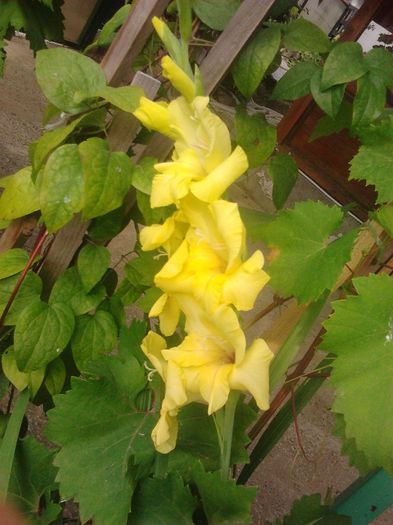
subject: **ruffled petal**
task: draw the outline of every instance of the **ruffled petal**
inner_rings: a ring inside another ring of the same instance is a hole
[[[163,406],[160,413],[160,418],[153,430],[151,436],[155,447],[157,451],[163,454],[166,454],[170,452],[175,448],[178,434],[178,422],[175,414],[169,414],[167,409]]]
[[[141,348],[144,353],[151,362],[162,378],[165,380],[166,376],[167,368],[167,364],[165,360],[162,355],[162,350],[167,347],[165,339],[159,335],[154,332],[150,331],[149,332],[142,341]]]
[[[158,131],[171,138],[176,140],[177,136],[171,128],[168,108],[168,104],[155,102],[145,97],[141,97],[138,108],[133,113],[136,118],[147,128],[153,130]]]
[[[165,220],[163,224],[156,224],[149,226],[144,227],[140,233],[140,240],[142,247],[142,251],[147,251],[154,250],[163,245],[169,240],[174,233],[175,227],[175,218],[176,217],[172,216]]]

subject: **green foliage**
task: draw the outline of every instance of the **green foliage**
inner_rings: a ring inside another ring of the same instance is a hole
[[[43,367],[56,358],[63,351],[70,340],[75,324],[73,312],[67,304],[58,302],[54,304],[47,304],[42,301],[37,299],[23,310],[17,321],[15,328],[14,341],[15,354],[18,367],[21,371],[32,371]]]
[[[138,256],[127,263],[124,268],[127,279],[136,287],[141,285],[143,286],[150,287],[154,285],[154,275],[160,270],[164,263],[163,258],[157,258],[155,252],[145,252],[138,250]]]
[[[393,205],[388,205],[382,207],[378,209],[374,216],[375,220],[379,222],[389,235],[389,236],[393,238]]]
[[[372,49],[365,55],[364,60],[370,74],[374,79],[378,78],[383,81],[384,85],[391,88],[393,85],[393,57],[391,53],[385,49],[377,47]]]
[[[0,280],[14,275],[18,273],[24,269],[29,259],[29,256],[26,250],[19,248],[13,248],[15,249],[10,249],[0,254]]]
[[[277,134],[276,128],[268,124],[265,118],[262,114],[249,115],[244,107],[238,107],[236,111],[235,120],[236,139],[238,143],[246,152],[250,168],[257,167],[267,160],[273,152],[276,146]]]
[[[296,164],[292,157],[283,153],[277,152],[270,160],[266,171],[273,182],[273,192],[272,197],[276,208],[281,209],[284,205],[292,190],[297,180],[298,174],[298,169]]]
[[[310,81],[319,69],[319,66],[312,62],[299,62],[289,69],[281,79],[277,83],[273,91],[272,96],[273,99],[294,100],[310,93]]]
[[[334,119],[328,115],[323,116],[317,123],[310,136],[310,141],[316,140],[321,137],[328,136],[334,133],[338,133],[344,129],[350,129],[352,120],[352,105],[350,104],[344,99]],[[334,87],[329,89],[336,89]]]
[[[333,365],[332,381],[337,393],[333,408],[335,412],[344,415],[346,425],[345,434],[348,439],[355,439],[357,448],[366,454],[373,464],[383,467],[389,472],[393,473],[393,454],[391,438],[393,430],[393,416],[391,411],[386,411],[386,400],[391,394],[393,383],[393,341],[392,332],[393,326],[391,306],[393,302],[393,279],[387,275],[372,275],[352,280],[358,295],[349,296],[344,300],[334,302],[334,313],[325,324],[326,333],[321,347],[337,355]]]
[[[152,479],[148,478],[143,481],[133,500],[133,510],[127,525],[150,525],[158,523],[161,525],[193,525],[192,515],[196,505],[196,503],[189,489],[184,483],[180,476],[175,474],[171,474],[164,479]]]
[[[353,117],[352,124],[354,128],[368,125],[380,116],[383,112],[386,101],[386,87],[383,79],[379,76],[375,76],[371,73],[367,73],[357,81],[357,90],[353,105]]]
[[[266,29],[260,30],[242,50],[239,54],[232,67],[231,71],[235,85],[246,98],[250,98],[256,90],[274,59],[279,51],[281,39],[281,31],[276,25]]]
[[[72,336],[71,344],[73,357],[77,366],[80,371],[84,371],[90,362],[96,359],[102,354],[109,354],[113,349],[117,340],[117,327],[113,317],[108,311],[99,310],[93,315],[87,314],[76,318],[75,330]]]
[[[97,63],[75,51],[64,48],[54,48],[47,50],[43,50],[37,53],[36,66],[36,74],[38,83],[47,99],[59,109],[68,113],[73,114],[89,109],[92,102],[97,96],[98,91],[106,86],[106,81],[103,71]]]
[[[220,476],[220,472],[206,473],[201,470],[195,473],[194,478],[201,498],[204,511],[207,517],[209,525],[246,525],[251,523],[251,506],[256,494],[256,489],[252,487],[244,487],[237,485],[234,480],[223,480]]]
[[[46,370],[45,379],[45,386],[49,393],[53,396],[60,393],[62,391],[66,378],[66,369],[63,361],[61,358],[57,358],[49,363]]]
[[[362,48],[360,44],[356,42],[344,42],[336,45],[329,54],[324,65],[321,85],[322,91],[338,84],[344,84],[356,80],[365,74],[367,70],[367,67],[364,61]]]
[[[45,373],[45,368],[26,373],[19,370],[16,362],[15,353],[12,346],[7,348],[2,355],[1,362],[2,368],[5,376],[17,389],[21,391],[28,387],[29,387],[33,397],[34,397],[43,382]]]
[[[290,21],[284,33],[283,40],[283,45],[287,48],[293,51],[302,52],[320,53],[322,54],[327,53],[332,49],[332,44],[327,35],[315,24],[300,17]]]
[[[135,168],[132,174],[132,186],[143,193],[150,195],[152,185],[152,181],[156,173],[154,167],[157,162],[157,159],[150,157],[143,157]]]
[[[77,268],[81,282],[86,293],[89,293],[92,289],[102,278],[108,269],[110,261],[110,254],[107,248],[103,246],[94,245],[89,243],[84,246],[79,253],[77,261]]]
[[[126,4],[116,11],[116,12],[113,16],[109,21],[105,23],[101,30],[97,39],[85,49],[85,53],[97,47],[107,47],[111,44],[115,37],[118,29],[122,26],[125,21],[130,13],[132,8],[132,4]]]
[[[226,26],[237,10],[240,5],[240,0],[193,0],[192,5],[193,9],[200,20],[210,28],[221,31],[225,29]]]
[[[327,115],[333,119],[335,118],[340,109],[345,90],[345,84],[330,87],[329,89],[323,90],[321,89],[322,69],[318,69],[311,79],[310,85],[311,93],[315,101],[318,105]]]
[[[10,220],[24,216],[39,210],[40,206],[38,192],[31,178],[31,167],[26,167],[12,175],[0,179],[0,186],[4,188],[0,198],[0,220]]]
[[[302,303],[317,299],[326,289],[331,290],[340,274],[345,263],[349,260],[354,242],[358,233],[355,229],[348,232],[329,243],[329,238],[342,224],[344,218],[343,213],[337,206],[329,207],[319,202],[306,201],[295,204],[294,208],[279,212],[276,218],[268,224],[261,224],[258,237],[275,250],[275,256],[269,265],[268,272],[271,278],[270,283],[274,290],[286,297],[293,295]]]
[[[114,106],[126,112],[133,113],[139,105],[139,99],[144,95],[143,89],[137,86],[124,86],[115,88],[108,86],[100,88],[96,94]]]
[[[42,290],[42,282],[39,276],[30,271],[26,275],[20,288],[5,319],[5,325],[15,325],[23,309],[39,298]],[[0,312],[3,312],[19,278],[19,274],[14,276],[0,280]]]
[[[49,422],[46,433],[49,439],[61,447],[55,459],[55,464],[59,469],[57,480],[60,484],[60,491],[63,498],[73,498],[79,502],[82,522],[92,519],[98,525],[126,525],[138,465],[149,463],[154,455],[152,440],[148,437],[155,422],[155,417],[151,414],[136,411],[134,407],[135,398],[141,387],[139,383],[133,391],[130,387],[130,379],[141,370],[134,357],[129,356],[127,362],[122,362],[116,357],[103,357],[100,376],[91,380],[73,379],[71,389],[66,394],[55,397],[55,408],[49,412]]]

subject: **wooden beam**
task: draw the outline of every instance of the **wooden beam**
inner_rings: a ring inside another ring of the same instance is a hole
[[[146,42],[153,30],[151,19],[155,16],[160,16],[163,12],[170,0],[139,0],[135,5],[128,18],[125,22],[102,60],[101,65],[109,84],[114,86],[122,84],[127,84],[133,79],[132,63],[136,57],[142,50]]]

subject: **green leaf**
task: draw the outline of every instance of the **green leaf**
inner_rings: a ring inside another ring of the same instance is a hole
[[[341,105],[335,118],[326,115],[319,119],[317,123],[310,136],[310,142],[317,139],[321,137],[328,136],[334,133],[339,133],[342,129],[351,129],[352,117],[352,105],[350,104],[344,99]]]
[[[105,76],[100,66],[91,59],[75,51],[65,48],[53,48],[38,52],[36,60],[36,74],[38,83],[47,99],[53,104],[61,110],[71,114],[80,112],[89,108],[93,99],[97,96],[97,92],[106,85]]]
[[[103,354],[109,354],[113,349],[117,340],[117,327],[113,317],[109,312],[99,310],[93,315],[86,315],[76,318],[75,328],[71,342],[72,352],[75,363],[80,371],[84,371],[89,362],[94,360]]]
[[[322,69],[318,69],[313,76],[310,83],[311,93],[318,106],[328,115],[333,119],[335,118],[341,106],[341,105],[345,90],[345,84],[334,86],[326,90],[321,90]]]
[[[246,525],[251,523],[251,507],[256,495],[256,488],[252,487],[245,487],[237,485],[234,480],[225,480],[221,479],[220,472],[206,473],[201,470],[195,473],[194,479],[201,497],[203,508],[207,517],[209,525]]]
[[[329,88],[335,85],[348,83],[361,77],[367,72],[367,66],[363,58],[363,53],[361,45],[356,42],[345,42],[336,44],[328,56],[324,65],[322,77],[321,88],[324,90]]]
[[[192,515],[196,505],[196,503],[188,487],[184,486],[183,481],[179,475],[171,474],[164,479],[145,479],[142,483],[133,501],[133,510],[130,517],[129,525],[150,525],[154,524],[167,525],[193,525]]]
[[[247,98],[251,97],[258,87],[272,62],[279,51],[281,39],[281,30],[277,27],[273,26],[259,31],[245,47],[240,52],[231,69],[234,82],[239,91]]]
[[[275,148],[277,139],[277,133],[276,128],[268,124],[265,118],[262,114],[249,115],[244,107],[238,107],[236,111],[235,120],[236,139],[238,144],[246,151],[250,169],[256,167],[262,164],[273,152]]]
[[[150,205],[150,200],[149,196],[142,192],[137,191],[137,205],[140,212],[137,218],[142,224],[149,225],[158,223],[172,215],[174,210],[173,206],[159,207],[152,209]]]
[[[138,257],[128,261],[124,268],[125,274],[130,283],[136,286],[143,286],[150,287],[154,286],[154,276],[161,269],[164,264],[164,259],[156,257],[157,253],[155,252],[144,252],[140,250],[138,252]]]
[[[45,380],[45,386],[50,394],[53,396],[60,393],[62,391],[66,378],[66,368],[64,363],[61,358],[57,358],[48,364],[46,371]]]
[[[25,517],[31,520],[38,518],[42,511],[40,503],[41,498],[47,490],[54,489],[56,470],[52,464],[54,454],[54,450],[49,450],[32,436],[28,436],[18,442],[14,459],[10,482],[8,498],[11,503],[18,507],[20,511],[24,513]]]
[[[79,504],[82,523],[92,519],[96,525],[125,525],[130,508],[131,498],[135,485],[131,464],[136,465],[150,461],[155,453],[150,435],[156,417],[149,413],[137,412],[129,398],[129,391],[124,391],[128,386],[123,375],[120,384],[116,373],[111,372],[111,363],[115,362],[122,363],[115,357],[106,357],[103,362],[106,366],[107,373],[100,379],[95,378],[91,380],[73,379],[71,389],[66,394],[55,397],[55,408],[49,412],[49,422],[46,434],[50,440],[62,447],[53,462],[59,469],[57,480],[60,484],[60,493],[64,499],[74,498]],[[141,370],[137,362],[133,359],[134,370]],[[128,369],[128,378],[132,377]]]
[[[85,183],[83,209],[83,219],[90,219],[107,213],[121,206],[124,197],[130,187],[132,170],[133,170],[132,164],[128,156],[122,152],[111,153],[108,144],[105,140],[95,137],[83,142],[79,145],[79,151],[83,168]]]
[[[294,209],[282,210],[272,222],[260,225],[259,238],[275,249],[276,255],[269,265],[268,272],[271,278],[270,284],[276,292],[285,297],[294,296],[301,302],[305,303],[320,297],[324,291],[332,289],[341,272],[344,265],[350,258],[353,245],[358,232],[355,228],[329,243],[329,238],[342,224],[344,215],[338,206],[329,207],[319,202],[307,201],[295,204]]]
[[[51,154],[39,179],[39,188],[40,202],[43,219],[49,232],[54,232],[58,230],[66,224],[72,219],[74,214],[80,211],[82,207],[83,185],[83,176],[82,167],[78,152],[78,146],[74,144],[68,144],[60,147]]]
[[[127,225],[129,221],[125,215],[123,207],[120,207],[108,213],[93,219],[88,228],[88,233],[90,238],[98,242],[110,240],[122,231]]]
[[[237,10],[240,5],[240,0],[193,0],[192,6],[196,14],[204,24],[213,29],[221,31],[225,29],[226,26]]]
[[[298,174],[298,169],[296,164],[292,157],[286,154],[278,152],[270,159],[267,169],[267,173],[273,182],[273,201],[277,209],[281,209],[284,205],[292,190],[297,180]]]
[[[272,93],[272,99],[290,100],[294,100],[310,93],[310,82],[312,78],[319,69],[319,66],[311,62],[299,62],[289,69],[281,79],[277,83]]]
[[[143,157],[135,168],[132,174],[132,185],[138,190],[148,195],[151,193],[152,181],[156,173],[154,167],[157,162],[157,159],[150,157]]]
[[[135,304],[144,312],[148,314],[152,307],[158,299],[162,294],[162,290],[155,287],[151,287],[144,291],[143,296],[138,299]]]
[[[391,53],[386,49],[377,47],[372,49],[365,55],[364,60],[370,74],[372,78],[382,80],[385,86],[392,88],[393,86],[393,57]]]
[[[43,367],[56,358],[64,349],[70,340],[75,324],[73,312],[67,304],[58,303],[49,305],[39,300],[37,300],[23,310],[16,323],[14,337],[14,347],[18,368],[22,371],[32,371]]]
[[[328,53],[332,47],[332,43],[326,34],[315,24],[301,17],[290,21],[285,32],[284,31],[283,43],[284,47],[293,51],[317,53]]]
[[[4,188],[0,198],[0,220],[10,220],[24,216],[39,210],[40,206],[39,201],[39,196],[36,188],[31,178],[31,167],[26,167],[12,175],[0,179],[0,186]]]
[[[379,465],[373,465],[373,464],[362,451],[358,449],[355,438],[347,438],[345,430],[345,420],[343,414],[336,414],[335,421],[335,426],[333,432],[334,435],[340,438],[342,445],[341,454],[347,456],[349,463],[357,469],[362,477],[364,476]]]
[[[139,100],[144,94],[143,89],[137,86],[127,86],[115,87],[105,86],[98,90],[97,93],[98,96],[104,99],[111,104],[125,112],[132,113],[136,110],[139,105]]]
[[[117,30],[121,27],[127,18],[130,13],[132,8],[132,4],[126,4],[116,11],[112,18],[107,22],[103,26],[96,41],[91,44],[85,49],[84,53],[86,53],[92,49],[96,47],[108,47],[112,42],[117,34]]]
[[[381,142],[368,145],[362,145],[357,153],[350,162],[350,175],[349,179],[356,179],[365,180],[368,185],[374,185],[377,192],[378,192],[377,203],[383,203],[391,201],[393,198],[392,172],[393,168],[393,144],[388,142]]]
[[[392,239],[393,237],[393,206],[391,205],[380,207],[374,215],[375,220],[377,220],[386,231]]]
[[[19,370],[17,365],[13,345],[12,347],[7,348],[2,355],[1,362],[3,371],[8,380],[19,390],[22,391],[29,385],[33,398],[43,382],[45,373],[45,368],[26,373]]]
[[[93,287],[100,281],[108,269],[110,261],[110,254],[107,248],[103,246],[94,245],[89,243],[84,246],[79,253],[77,261],[77,268],[83,286],[86,293],[90,292]]]
[[[272,19],[274,20],[281,17],[283,15],[287,13],[292,7],[296,7],[297,5],[297,0],[275,0],[275,1],[272,6],[269,10],[266,16],[266,20]]]
[[[4,324],[7,325],[15,325],[22,311],[33,302],[39,299],[42,289],[42,282],[39,276],[31,271],[29,271],[26,275],[7,315]],[[19,274],[0,281],[0,312],[3,312],[14,289],[19,278]]]
[[[91,292],[87,294],[84,289],[76,267],[71,267],[66,270],[59,278],[54,285],[49,300],[49,304],[66,303],[70,305],[75,315],[82,315],[95,309],[104,300],[106,293],[105,287],[99,283]]]
[[[274,221],[274,217],[270,214],[253,209],[244,207],[239,207],[240,214],[243,221],[246,227],[247,233],[251,240],[255,242],[260,240],[260,234],[261,226],[266,225]]]
[[[14,275],[22,271],[26,266],[29,260],[29,256],[26,250],[19,248],[14,248],[6,251],[0,254],[0,280]]]
[[[333,303],[334,313],[325,324],[326,332],[321,347],[336,355],[331,380],[336,390],[336,397],[333,407],[334,412],[344,415],[346,426],[345,433],[348,439],[354,438],[358,449],[362,451],[374,465],[380,466],[392,474],[393,470],[393,449],[391,437],[393,432],[393,412],[386,409],[386,400],[390,398],[393,387],[393,326],[392,315],[393,293],[393,279],[385,274],[352,279],[358,295]]]
[[[134,319],[129,327],[123,325],[120,330],[119,343],[118,352],[122,359],[126,359],[130,355],[135,356],[141,365],[145,362],[146,358],[140,347],[143,339],[147,332],[148,327],[146,321],[142,321]]]
[[[383,112],[386,102],[386,87],[383,80],[379,77],[374,77],[371,73],[367,73],[357,81],[357,90],[353,105],[353,115],[352,124],[354,128],[365,126],[377,119]]]

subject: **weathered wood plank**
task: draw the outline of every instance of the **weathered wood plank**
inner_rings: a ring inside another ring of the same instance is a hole
[[[123,25],[101,62],[101,66],[106,76],[108,83],[112,85],[128,84],[134,76],[131,67],[133,61],[143,48],[148,38],[153,30],[151,19],[155,16],[159,16],[163,13],[170,0],[142,0],[135,3],[135,5],[126,21]]]

